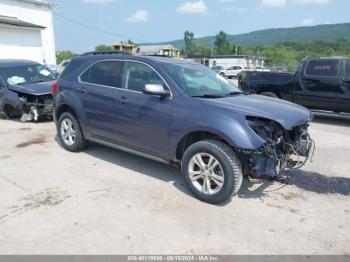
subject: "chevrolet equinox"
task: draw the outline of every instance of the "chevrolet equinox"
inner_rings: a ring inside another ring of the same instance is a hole
[[[202,65],[184,60],[152,56],[135,56],[127,54],[101,53],[91,52],[75,57],[52,87],[52,93],[54,97],[54,117],[60,142],[66,150],[74,152],[83,150],[88,140],[94,142],[162,162],[179,166],[190,191],[199,199],[206,202],[216,204],[226,201],[240,190],[244,176],[259,178],[264,177],[279,177],[285,168],[299,168],[304,165],[313,150],[313,141],[308,134],[308,126],[312,116],[309,110],[289,102],[258,95],[247,95],[220,75]]]

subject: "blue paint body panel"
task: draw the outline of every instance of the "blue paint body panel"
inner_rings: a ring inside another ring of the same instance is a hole
[[[240,95],[215,99],[192,97],[187,95],[164,69],[164,63],[171,63],[184,64],[191,63],[184,60],[166,58],[123,55],[87,55],[74,58],[58,80],[58,90],[54,97],[54,114],[58,123],[57,115],[62,107],[69,106],[72,110],[81,124],[85,139],[99,139],[129,147],[170,161],[176,159],[176,152],[179,142],[187,135],[193,132],[204,131],[218,136],[234,148],[255,150],[265,142],[250,127],[246,120],[246,116],[253,116],[269,119],[279,123],[284,129],[290,129],[295,126],[307,124],[312,118],[310,111],[300,106],[284,101],[257,95]],[[79,81],[79,77],[90,65],[103,60],[136,61],[152,67],[164,79],[171,91],[172,97],[151,96],[140,92],[133,92],[120,88],[114,88],[90,84]]]

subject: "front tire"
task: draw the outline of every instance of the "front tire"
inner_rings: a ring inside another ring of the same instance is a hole
[[[185,178],[187,184],[192,193],[199,199],[202,201],[213,204],[219,204],[225,202],[238,192],[241,187],[243,179],[241,164],[232,148],[223,142],[216,140],[204,140],[193,144],[185,152],[182,160],[181,171]]]
[[[86,142],[83,136],[80,125],[79,124],[75,117],[70,113],[66,112],[61,115],[59,119],[57,133],[58,131],[58,136],[63,147],[67,150],[73,152],[77,152],[81,151],[85,148],[86,144]]]

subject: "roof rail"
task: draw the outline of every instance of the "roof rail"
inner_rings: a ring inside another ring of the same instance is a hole
[[[87,52],[80,55],[80,56],[95,55],[108,55],[113,54],[128,55],[132,55],[132,53],[125,51],[93,51],[91,52]]]

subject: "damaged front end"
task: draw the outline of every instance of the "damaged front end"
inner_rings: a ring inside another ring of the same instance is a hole
[[[0,102],[0,110],[3,116],[8,119],[13,118],[19,118],[23,121],[32,121],[36,122],[42,119],[52,119],[53,101],[51,94],[37,95],[33,95],[29,94],[19,93],[9,90],[7,90]]]
[[[46,118],[47,119],[51,119],[52,115],[53,107],[53,102],[52,95],[48,94],[50,95],[32,96],[23,96],[19,98],[23,101],[22,109],[23,115],[22,113],[21,120],[24,121],[33,121],[37,122],[40,119]]]
[[[289,130],[285,129],[278,123],[267,119],[256,117],[247,117],[246,119],[249,126],[265,143],[256,150],[240,150],[246,162],[248,170],[247,171],[249,175],[255,178],[261,178],[265,177],[276,178],[280,176],[285,169],[294,169],[301,168],[313,156],[315,145],[308,132],[308,124],[298,125]]]

